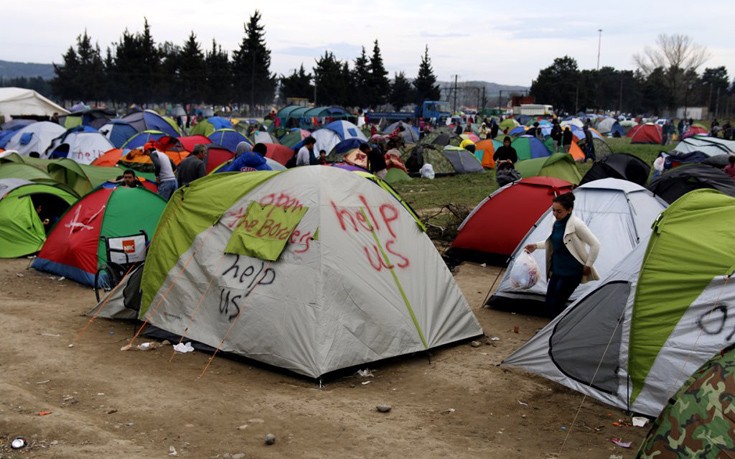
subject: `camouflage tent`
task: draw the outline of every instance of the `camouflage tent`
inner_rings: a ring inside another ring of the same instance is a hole
[[[717,354],[688,379],[681,388],[669,401],[663,411],[653,424],[638,453],[638,458],[708,458],[735,457],[735,344]]]

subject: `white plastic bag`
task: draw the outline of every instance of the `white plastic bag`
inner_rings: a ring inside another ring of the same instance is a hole
[[[534,258],[524,249],[514,262],[513,266],[510,273],[510,280],[513,287],[519,289],[528,289],[534,286],[537,282],[539,278],[539,267]]]

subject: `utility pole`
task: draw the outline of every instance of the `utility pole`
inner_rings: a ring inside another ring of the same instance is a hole
[[[455,74],[454,85],[454,90],[453,88],[454,93],[453,98],[453,114],[457,112],[457,85],[458,75]]]
[[[499,90],[498,101],[498,109],[500,109],[502,104],[502,94],[503,90]]]
[[[483,85],[482,90],[482,108],[484,111],[487,102],[486,95],[486,86]]]
[[[620,83],[619,98],[619,102],[618,113],[622,113],[622,109],[623,89],[623,75],[621,72]]]
[[[720,92],[720,88],[718,85],[717,92],[715,106],[715,116],[716,118],[719,117],[719,106]]]
[[[599,33],[598,42],[598,46],[597,65],[597,70],[599,70],[600,66],[600,61],[601,41],[601,37],[602,29],[598,29],[598,35]]]

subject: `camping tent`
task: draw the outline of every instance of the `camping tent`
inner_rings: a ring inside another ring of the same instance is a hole
[[[518,160],[521,161],[536,158],[549,157],[551,153],[544,143],[532,136],[523,135],[513,140],[511,145],[516,151],[518,156]]]
[[[451,146],[447,146],[443,148],[443,153],[450,162],[456,173],[462,174],[465,173],[480,173],[484,172],[484,168],[473,154],[467,150],[463,148]]]
[[[199,144],[206,146],[212,144],[211,140],[207,137],[200,135],[192,135],[190,136],[183,136],[176,139],[183,149],[188,152],[192,152],[195,146]]]
[[[485,139],[475,144],[475,156],[481,163],[483,167],[491,169],[495,167],[495,161],[493,157],[496,149],[502,146],[502,142],[492,139]]]
[[[32,152],[36,152],[43,156],[53,139],[65,133],[65,129],[59,125],[51,122],[44,121],[31,124],[17,131],[10,139],[4,148],[7,150],[14,150],[23,155],[27,155]]]
[[[145,231],[149,239],[153,235],[166,203],[160,196],[144,188],[100,187],[79,200],[62,216],[48,236],[47,240],[37,257],[31,265],[35,269],[63,276],[92,287],[97,269],[108,261],[105,243],[102,238],[129,236]]]
[[[693,124],[695,125],[690,126],[682,136],[682,140],[696,136],[705,136],[709,134],[709,132],[707,128],[701,125]]]
[[[251,145],[254,145],[248,138],[236,130],[230,128],[228,129],[221,129],[217,130],[208,136],[209,140],[214,144],[230,150],[231,152],[235,152],[238,144],[241,142],[246,142]]]
[[[63,134],[52,141],[46,152],[45,156],[51,158],[66,158],[71,159],[81,164],[90,164],[100,156],[115,146],[103,135],[93,128],[86,126],[79,126],[68,130]]]
[[[179,137],[181,134],[179,128],[171,118],[160,115],[154,111],[150,110],[144,110],[131,113],[120,119],[131,125],[139,132],[151,130],[160,131],[167,135],[174,137]]]
[[[29,164],[13,162],[2,162],[0,165],[0,179],[8,179],[12,178],[16,179],[20,179],[42,183],[52,184],[56,181],[50,177],[48,173],[40,169]]]
[[[132,125],[121,120],[115,119],[97,129],[102,134],[117,148],[122,147],[131,137],[135,136],[138,132]]]
[[[367,142],[367,138],[357,126],[347,121],[340,120],[332,122],[320,129],[315,131],[312,135],[316,140],[315,151],[325,150],[329,155],[336,145],[342,141],[349,139],[357,139],[363,142]]]
[[[710,188],[718,190],[728,195],[735,197],[735,183],[732,178],[722,171],[714,167],[703,164],[691,163],[693,164],[684,164],[666,172],[653,181],[648,188],[657,195],[671,204],[680,197],[690,191],[702,188]]]
[[[175,192],[164,214],[150,248],[143,275],[141,317],[166,332],[314,378],[336,370],[421,351],[479,335],[483,332],[435,247],[408,210],[380,186],[355,174],[335,167],[301,167],[279,172],[259,172],[210,175]]]
[[[190,136],[199,135],[206,137],[209,136],[219,129],[233,129],[232,123],[229,119],[217,116],[214,116],[200,121],[188,131]]]
[[[73,112],[66,115],[62,115],[58,117],[58,123],[67,129],[69,129],[80,126],[85,126],[90,127],[96,130],[105,125],[111,122],[111,118],[115,117],[115,112],[107,109],[91,108],[87,108],[83,110]]]
[[[575,184],[579,183],[582,178],[571,155],[563,153],[555,153],[550,156],[516,162],[515,167],[520,174],[524,178],[539,176],[555,177]]]
[[[550,206],[552,197],[571,191],[573,185],[566,181],[549,177],[530,177],[511,183],[497,190],[478,204],[459,226],[457,235],[446,255],[455,259],[481,261],[496,261],[498,255],[508,258],[533,225]]]
[[[46,231],[42,219],[48,219],[51,226],[62,213],[79,198],[76,195],[53,185],[35,183],[21,179],[0,179],[0,258],[13,258],[32,254],[40,250],[46,239]],[[41,205],[41,213],[36,212]]]
[[[608,117],[599,121],[597,125],[597,129],[600,133],[604,135],[608,135],[612,137],[623,137],[625,134],[625,132],[618,120],[612,117]]]
[[[426,145],[418,144],[414,149],[405,151],[401,158],[410,174],[413,175],[419,175],[420,168],[426,163],[431,164],[436,175],[448,175],[456,172],[452,164],[438,147],[431,145]]]
[[[652,123],[647,123],[636,126],[627,133],[627,135],[630,139],[631,144],[662,144],[662,127]]]
[[[277,144],[266,144],[266,157],[274,160],[285,166],[294,156],[295,152],[291,149],[283,145]]]
[[[399,168],[394,167],[389,169],[388,170],[385,177],[385,181],[392,185],[398,183],[411,181],[412,179],[406,172]]]
[[[508,365],[518,366],[617,407],[655,417],[680,386],[700,365],[733,340],[727,305],[735,299],[735,290],[729,280],[733,272],[734,241],[730,231],[735,223],[735,199],[712,190],[698,190],[686,195],[666,209],[656,221],[647,244],[642,244],[623,258],[593,290],[589,290],[575,303],[504,361]]]
[[[651,225],[663,209],[667,207],[666,203],[641,186],[625,180],[609,178],[590,182],[575,189],[574,192],[576,199],[573,213],[585,223],[600,242],[600,249],[598,257],[594,265],[601,277],[607,275],[611,269],[649,234]],[[550,208],[517,246],[505,275],[495,294],[491,297],[488,304],[492,306],[511,303],[536,302],[543,303],[547,287],[547,280],[544,274],[532,288],[525,290],[514,288],[510,281],[510,274],[514,260],[521,252],[526,244],[544,240],[548,238],[552,228],[554,217]],[[572,296],[572,301],[596,286],[599,281],[592,281],[579,286]],[[532,254],[543,271],[546,262],[544,250],[537,250]]]
[[[58,182],[66,185],[73,190],[80,196],[84,196],[99,185],[111,180],[115,180],[118,176],[122,175],[123,170],[116,167],[104,167],[80,164],[70,159],[62,159],[57,161],[53,161],[48,164],[49,177]]]
[[[596,161],[580,181],[580,185],[595,180],[606,178],[615,178],[627,180],[642,186],[646,185],[650,171],[650,167],[647,163],[636,156],[625,153],[619,153],[608,156]]]
[[[669,457],[715,458],[735,457],[735,419],[732,415],[734,407],[732,394],[735,394],[735,345],[731,345],[719,352],[695,372],[669,401],[664,409],[652,425],[638,452],[638,459],[649,459]]]
[[[134,149],[141,148],[147,143],[153,141],[157,141],[164,138],[168,138],[166,134],[162,131],[154,130],[145,130],[137,133],[124,142],[120,148],[131,150]]]
[[[34,116],[41,116],[50,117],[56,114],[64,114],[68,113],[65,109],[46,98],[34,90],[14,87],[5,87],[0,89],[0,115],[4,115],[7,121],[11,117]]]
[[[700,136],[696,136],[684,139],[675,146],[673,150],[680,153],[701,152],[709,156],[713,156],[725,154],[735,154],[735,141],[728,140],[711,137]]]
[[[403,121],[399,121],[389,125],[382,130],[383,134],[389,135],[393,134],[399,127],[403,127],[403,131],[399,131],[403,141],[406,143],[418,143],[420,136],[418,129],[414,126],[407,123]]]

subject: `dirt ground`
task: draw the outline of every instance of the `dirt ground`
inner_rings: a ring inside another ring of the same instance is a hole
[[[197,458],[353,457],[358,458],[452,457],[457,458],[631,458],[647,430],[611,424],[619,419],[630,420],[622,411],[603,405],[542,378],[495,366],[548,321],[540,317],[483,309],[481,305],[500,269],[463,263],[454,274],[488,337],[501,338],[473,347],[469,342],[441,349],[431,355],[402,358],[368,367],[375,377],[345,376],[328,382],[321,388],[313,381],[217,355],[203,377],[199,378],[210,356],[200,352],[173,355],[170,345],[150,351],[120,351],[133,335],[132,325],[98,319],[89,325],[85,312],[95,304],[93,290],[27,268],[29,259],[0,260],[0,458],[160,458],[174,456]],[[19,436],[28,440],[28,447],[11,451],[10,442]],[[634,443],[631,449],[623,449],[609,442],[615,436]],[[264,438],[269,432],[277,437],[273,446],[265,445]],[[375,411],[379,403],[393,407],[389,414]],[[569,433],[576,412],[579,416]]]

